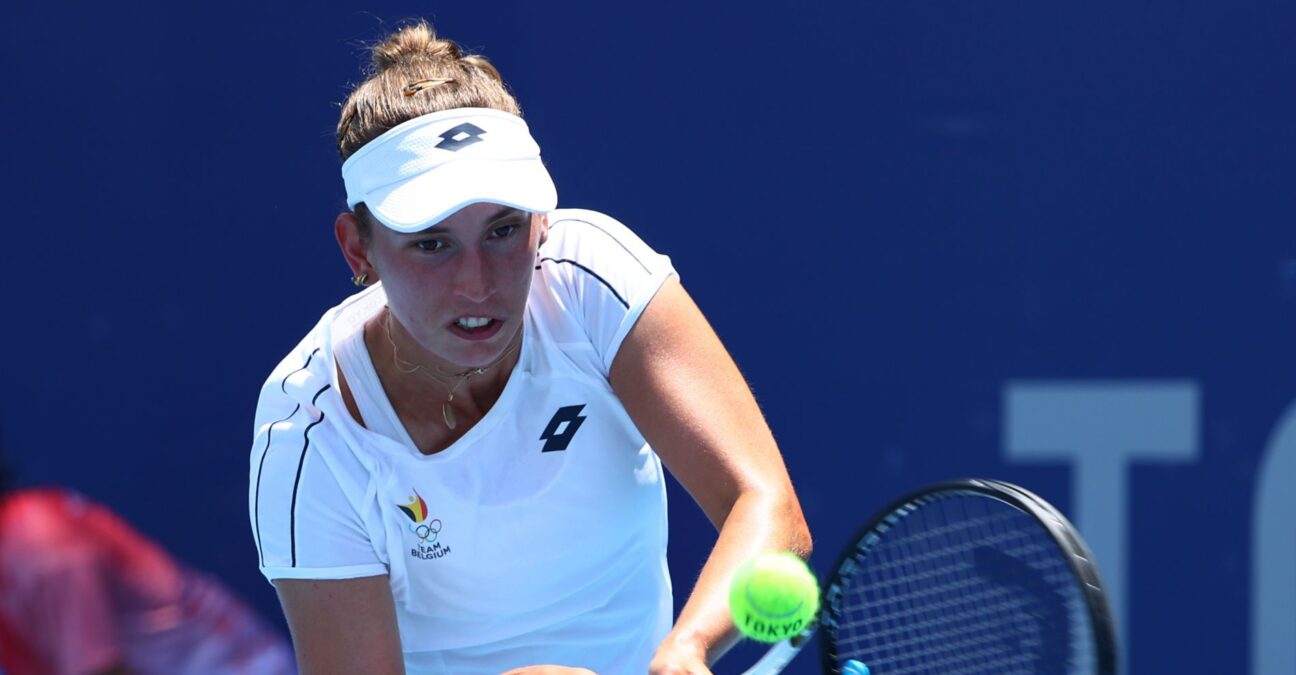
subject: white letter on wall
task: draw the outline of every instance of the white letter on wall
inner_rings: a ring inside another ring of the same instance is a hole
[[[1096,557],[1121,636],[1122,660],[1127,660],[1126,558],[1127,526],[1128,465],[1131,461],[1190,462],[1198,457],[1199,392],[1195,383],[1188,381],[1060,381],[1008,382],[1004,390],[1003,422],[1005,451],[1010,461],[1065,461],[1075,466],[1072,475],[1073,508],[1068,510]]]
[[[1284,413],[1269,440],[1258,473],[1253,507],[1251,617],[1251,673],[1296,675],[1296,404],[1292,404]]]

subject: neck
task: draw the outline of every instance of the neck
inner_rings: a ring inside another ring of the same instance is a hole
[[[381,378],[386,382],[401,383],[394,391],[426,395],[433,398],[447,398],[452,400],[456,408],[475,402],[484,403],[483,409],[492,404],[502,390],[519,356],[522,333],[520,328],[499,356],[487,364],[469,367],[446,362],[436,363],[437,359],[417,345],[399,323],[393,319],[390,310],[385,310],[377,330],[381,335],[378,351],[387,353],[374,362],[389,364],[388,368],[380,368],[379,373],[390,372],[390,377]],[[375,351],[371,343],[371,354]]]

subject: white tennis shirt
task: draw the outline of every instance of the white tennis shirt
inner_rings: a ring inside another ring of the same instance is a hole
[[[548,240],[541,248],[527,308],[519,360],[497,402],[473,428],[443,452],[424,456],[413,446],[385,396],[363,344],[360,329],[386,302],[378,284],[333,307],[265,381],[258,404],[251,460],[249,507],[262,572],[268,578],[340,579],[389,574],[408,673],[496,673],[519,666],[551,663],[589,668],[601,674],[642,673],[672,623],[671,587],[666,564],[667,527],[665,487],[660,463],[607,383],[609,368],[623,339],[673,268],[623,225],[605,215],[581,209],[553,211]],[[341,364],[369,429],[354,421],[338,393],[336,368]]]

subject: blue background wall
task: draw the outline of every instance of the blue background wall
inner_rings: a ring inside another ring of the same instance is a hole
[[[558,183],[562,205],[601,209],[625,221],[672,260],[748,376],[780,440],[818,541],[820,571],[860,520],[901,492],[938,479],[979,474],[1022,482],[1071,513],[1117,518],[1114,529],[1079,518],[1109,576],[1120,579],[1123,628],[1133,672],[1262,672],[1250,655],[1258,598],[1269,596],[1281,640],[1296,641],[1295,504],[1285,493],[1296,473],[1296,440],[1275,433],[1296,392],[1296,248],[1294,230],[1296,7],[1285,3],[960,1],[791,3],[765,0],[721,7],[690,3],[186,3],[98,4],[22,3],[6,11],[0,50],[5,76],[3,271],[7,284],[0,399],[7,449],[26,484],[67,483],[113,506],[186,560],[217,573],[267,613],[278,616],[272,590],[259,576],[245,511],[248,446],[258,383],[325,309],[351,290],[330,226],[344,199],[331,137],[339,103],[359,74],[362,46],[399,18],[427,15],[444,34],[492,58],[518,95]],[[1008,403],[1041,387],[1097,397],[1149,390],[1183,393],[1185,405],[1115,421],[1062,408],[1027,421]],[[678,587],[687,589],[708,548],[712,531],[684,493],[673,492],[672,561]],[[1062,447],[1043,460],[1009,432],[1018,423],[1053,430]],[[1076,469],[1098,452],[1142,452],[1095,483]],[[1163,447],[1091,447],[1109,426]],[[1263,510],[1276,525],[1253,528]]]

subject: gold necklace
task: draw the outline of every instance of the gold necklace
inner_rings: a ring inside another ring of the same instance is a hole
[[[385,334],[392,349],[394,363],[398,371],[407,374],[420,372],[447,387],[448,398],[442,405],[443,418],[448,428],[454,430],[458,424],[451,405],[458,388],[471,377],[481,375],[510,356],[520,345],[520,339],[493,362],[483,367],[476,367],[457,374],[449,373],[433,366],[436,372],[422,365],[401,359],[392,335],[391,324],[392,313],[388,308],[384,322]],[[458,378],[452,387],[447,381],[443,381],[441,377]]]

